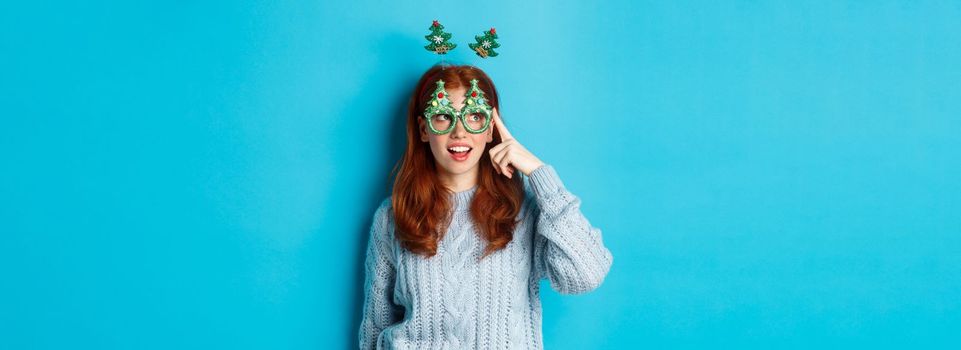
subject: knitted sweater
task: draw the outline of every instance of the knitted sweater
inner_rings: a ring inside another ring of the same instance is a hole
[[[401,247],[394,236],[395,228],[390,198],[385,199],[375,213],[367,248],[363,314],[358,336],[360,349],[543,349],[539,280],[547,278],[552,288],[563,294],[585,293],[598,287],[605,278],[614,259],[602,241],[600,230],[592,226],[579,210],[580,200],[565,188],[552,166],[543,165],[531,173],[525,183],[526,196],[512,240],[505,248],[478,261],[486,244],[470,217],[469,206],[477,187],[452,194],[452,219],[448,230],[439,243],[437,254],[430,258],[412,253]]]

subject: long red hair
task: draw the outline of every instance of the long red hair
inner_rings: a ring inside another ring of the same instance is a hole
[[[495,86],[486,73],[473,66],[446,66],[434,65],[423,74],[413,91],[407,110],[407,145],[405,153],[392,171],[395,175],[391,198],[396,226],[395,236],[404,248],[414,253],[430,257],[436,254],[439,241],[447,230],[451,217],[450,191],[439,181],[436,163],[427,142],[420,141],[418,121],[438,79],[443,79],[446,88],[469,87],[470,79],[477,79],[479,88],[484,91],[490,105],[500,110],[498,96]],[[483,257],[505,247],[512,239],[516,223],[515,218],[520,211],[524,196],[523,181],[517,172],[512,179],[495,173],[487,148],[501,143],[501,137],[495,128],[492,141],[483,152],[479,162],[477,188],[470,206],[470,213],[483,238],[488,242]]]

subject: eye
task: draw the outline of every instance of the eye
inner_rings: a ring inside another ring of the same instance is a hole
[[[439,114],[437,115],[436,115],[432,118],[436,121],[448,121],[450,120],[450,116],[445,114]]]
[[[468,117],[470,121],[479,121],[481,120],[481,116],[476,114],[472,114]]]

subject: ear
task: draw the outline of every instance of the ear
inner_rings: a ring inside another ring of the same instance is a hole
[[[487,131],[485,132],[486,134],[486,141],[487,143],[491,143],[493,140],[493,127],[489,127]]]
[[[424,121],[424,118],[420,117],[417,118],[419,132],[421,141],[424,142],[429,142],[429,140],[426,125]]]

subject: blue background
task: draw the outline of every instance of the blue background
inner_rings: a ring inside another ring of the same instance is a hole
[[[629,347],[678,348],[958,347],[961,313],[961,3],[954,1],[741,1],[565,3],[540,1],[412,2],[358,0],[346,2],[7,2],[0,6],[0,231],[0,348],[166,349],[170,348],[335,349],[354,347],[361,303],[363,253],[373,210],[388,193],[387,174],[402,152],[405,101],[418,76],[438,59],[422,48],[430,21],[438,18],[461,46],[448,56],[454,62],[476,64],[488,71],[501,91],[503,118],[520,143],[554,166],[616,257],[608,279],[595,293],[569,297],[544,289],[544,337],[549,350]],[[501,36],[501,57],[484,61],[470,54],[465,44],[493,25]]]

